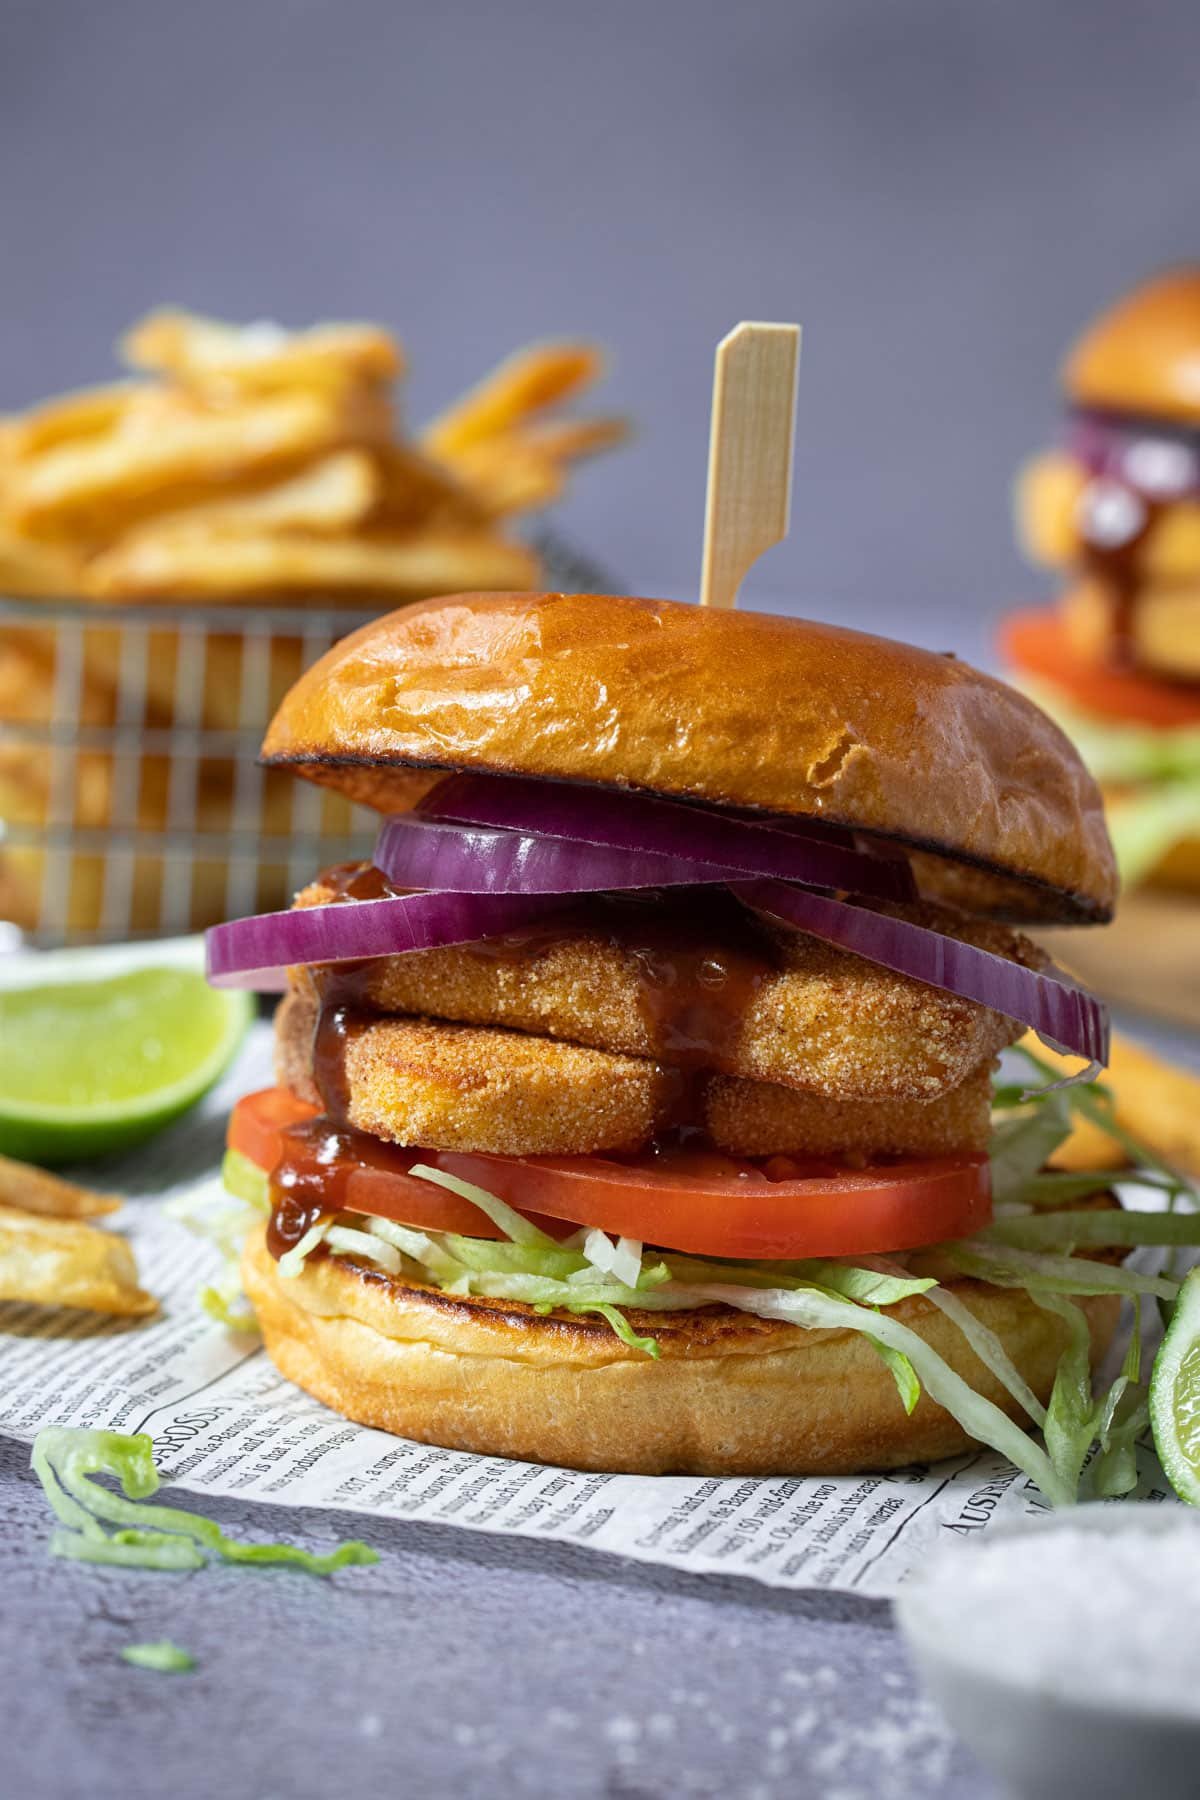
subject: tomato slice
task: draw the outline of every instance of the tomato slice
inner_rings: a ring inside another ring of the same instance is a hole
[[[1200,690],[1130,671],[1094,665],[1080,658],[1068,644],[1063,623],[1052,609],[1027,609],[1011,615],[1002,623],[1000,634],[1001,649],[1014,668],[1053,683],[1085,710],[1105,718],[1167,728],[1200,724]]]
[[[287,1088],[273,1087],[243,1097],[234,1107],[227,1133],[227,1145],[264,1170],[271,1172],[278,1162],[283,1148],[283,1132],[289,1126],[303,1122],[315,1116],[317,1108],[299,1099]]]
[[[338,1169],[339,1205],[420,1227],[491,1238],[502,1235],[470,1204],[407,1171],[422,1162],[486,1189],[557,1234],[583,1224],[671,1249],[723,1258],[769,1260],[873,1254],[909,1249],[972,1234],[991,1221],[990,1170],[986,1155],[967,1155],[898,1162],[862,1170],[800,1165],[781,1157],[763,1165],[686,1149],[625,1160],[602,1157],[516,1157],[403,1149],[351,1134],[352,1170]],[[231,1120],[229,1145],[273,1173],[287,1153],[286,1125],[297,1122],[298,1101],[271,1089],[240,1101]],[[313,1117],[313,1108],[300,1108],[300,1117]]]

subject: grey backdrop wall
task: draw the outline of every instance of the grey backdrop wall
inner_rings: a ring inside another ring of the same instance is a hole
[[[1053,425],[1053,364],[1082,317],[1141,273],[1198,251],[1200,10],[1192,0],[770,0],[718,7],[703,0],[448,0],[419,7],[396,0],[41,0],[3,0],[0,24],[0,406],[105,374],[113,335],[147,303],[169,299],[236,317],[375,316],[395,324],[411,350],[411,409],[419,416],[529,335],[588,331],[612,345],[611,401],[638,418],[637,446],[586,475],[562,522],[644,591],[684,591],[696,580],[712,344],[737,317],[800,317],[806,326],[793,539],[764,562],[753,591],[849,620],[894,616],[896,630],[978,652],[996,608],[1031,585],[1010,542],[1006,487],[1016,461]]]

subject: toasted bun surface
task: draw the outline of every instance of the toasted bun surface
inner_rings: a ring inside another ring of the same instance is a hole
[[[311,668],[288,694],[267,735],[263,759],[392,811],[412,802],[436,770],[472,769],[626,788],[781,814],[823,817],[1021,880],[1029,916],[1067,920],[1108,918],[1117,892],[1115,870],[1096,787],[1064,735],[1026,697],[956,660],[852,631],[790,618],[603,594],[462,595],[396,612],[345,638]]]
[[[1063,385],[1070,400],[1079,405],[1168,419],[1190,425],[1200,424],[1200,264],[1167,271],[1125,297],[1091,324],[1074,346],[1063,368]]]
[[[281,1279],[260,1232],[249,1240],[242,1264],[246,1288],[260,1319],[268,1351],[282,1374],[346,1417],[409,1438],[475,1452],[608,1472],[771,1475],[832,1474],[891,1468],[956,1454],[970,1443],[959,1426],[925,1394],[907,1417],[891,1376],[869,1344],[855,1332],[808,1331],[720,1308],[677,1314],[631,1314],[636,1330],[653,1330],[662,1346],[659,1361],[626,1349],[602,1320],[537,1315],[519,1303],[455,1297],[402,1283],[346,1258],[315,1258],[295,1280]],[[997,1333],[1030,1386],[1045,1401],[1064,1345],[1064,1325],[1022,1294],[967,1281],[952,1284],[979,1319]],[[1016,1408],[943,1314],[918,1297],[889,1310],[924,1337],[974,1388],[1011,1413]],[[1090,1319],[1094,1360],[1102,1355],[1113,1335],[1120,1301],[1110,1296],[1079,1301]]]

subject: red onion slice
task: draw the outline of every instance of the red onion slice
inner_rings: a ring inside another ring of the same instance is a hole
[[[1071,1080],[1090,1080],[1108,1060],[1109,1022],[1107,1007],[1053,965],[1045,972],[1030,970],[1003,957],[915,924],[771,880],[734,884],[732,891],[749,907],[895,971],[973,1001],[1031,1027],[1046,1044],[1064,1054],[1085,1057],[1092,1066]]]
[[[434,892],[324,905],[259,915],[219,925],[206,932],[207,975],[211,985],[275,992],[286,989],[286,971],[291,966],[365,959],[470,942],[516,930],[556,909],[547,899]]]
[[[909,864],[891,852],[877,856],[857,846],[852,835],[817,821],[790,821],[782,827],[732,817],[712,809],[627,792],[515,777],[461,775],[448,778],[424,797],[417,811],[426,817],[559,839],[638,857],[653,856],[724,870],[724,877],[765,877],[885,899],[912,899],[916,892]]]
[[[631,851],[559,837],[423,818],[410,813],[389,818],[382,826],[371,861],[397,886],[441,889],[472,894],[576,894],[730,883],[743,879],[743,869],[647,851]]]

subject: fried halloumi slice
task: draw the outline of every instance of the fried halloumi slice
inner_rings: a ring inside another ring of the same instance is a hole
[[[768,1083],[718,1076],[709,1083],[705,1104],[707,1130],[714,1143],[734,1156],[758,1157],[781,1154],[869,1162],[879,1156],[933,1157],[986,1151],[989,1137],[992,1063],[987,1061],[947,1094],[931,1100],[833,1100]]]
[[[683,1123],[703,1129],[716,1147],[736,1156],[824,1156],[855,1163],[886,1155],[930,1156],[982,1151],[988,1138],[991,1064],[986,1062],[947,1096],[927,1101],[834,1101],[771,1084],[718,1076],[681,1083],[678,1074],[655,1063],[493,1027],[476,1028],[406,1017],[361,1014],[351,1029],[343,1074],[351,1124],[373,1135],[410,1146],[516,1155],[577,1154],[638,1149],[666,1127]],[[281,1083],[312,1103],[321,1103],[313,1077],[314,1003],[295,992],[283,1000],[276,1019],[277,1072]]]
[[[648,930],[637,918],[649,908],[565,915],[526,935],[381,959],[361,970],[358,988],[364,1003],[386,1012],[417,1013],[475,1025],[500,1025],[627,1055],[704,1065],[720,1072],[845,1100],[932,1099],[949,1092],[1021,1034],[1019,1025],[974,1003],[903,976],[799,933],[766,930],[749,941],[762,947],[747,957],[743,929],[695,923],[695,903],[658,906]],[[1040,966],[1043,957],[1029,941],[1005,927],[925,907],[911,909],[908,915],[1018,961]],[[298,897],[299,906],[329,901],[334,891],[317,881]],[[298,970],[293,977],[301,987],[312,978]]]
[[[408,1146],[512,1155],[589,1154],[604,1150],[635,1150],[649,1141],[667,1120],[678,1087],[672,1072],[649,1061],[499,1029],[481,1029],[409,1017],[381,1017],[364,1014],[355,1018],[345,1047],[343,1076],[349,1124],[373,1136]],[[313,1081],[313,1005],[294,993],[283,1000],[276,1016],[277,1073],[282,1084],[314,1103],[320,1098]]]

